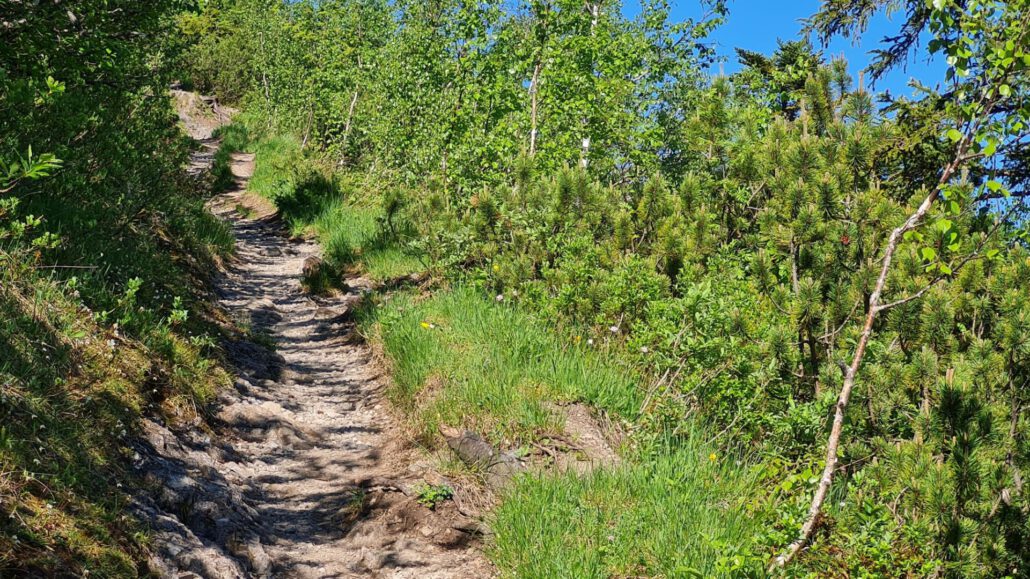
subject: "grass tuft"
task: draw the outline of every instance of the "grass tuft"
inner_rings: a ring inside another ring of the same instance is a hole
[[[325,250],[326,259],[338,270],[353,268],[378,281],[385,281],[402,277],[421,271],[424,267],[418,257],[384,238],[380,228],[382,209],[377,205],[363,205],[337,197],[326,202],[311,224]]]
[[[214,192],[223,192],[232,188],[236,181],[231,169],[233,153],[246,151],[250,145],[250,139],[248,130],[245,125],[238,123],[233,123],[216,128],[212,136],[221,140],[218,150],[215,154],[211,170],[211,176],[213,181],[212,188]]]

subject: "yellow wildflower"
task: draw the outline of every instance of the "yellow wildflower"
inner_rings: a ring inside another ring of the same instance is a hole
[[[430,324],[426,322],[421,322],[421,327],[425,329],[430,329]]]
[[[714,462],[715,461],[717,460],[717,456],[714,452],[709,455],[709,460]]]

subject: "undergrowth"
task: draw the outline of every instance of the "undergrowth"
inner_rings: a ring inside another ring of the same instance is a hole
[[[422,261],[410,251],[384,238],[380,225],[383,213],[381,205],[371,200],[349,200],[341,195],[322,204],[321,210],[311,223],[311,227],[324,247],[327,259],[338,268],[352,268],[377,281],[387,281],[406,276],[424,269]]]
[[[689,424],[678,432],[674,446],[658,441],[631,445],[624,466],[582,477],[572,474],[520,478],[492,517],[496,537],[491,556],[506,575],[521,577],[738,576],[756,571],[759,560],[752,552],[754,527],[744,510],[753,480],[737,457],[725,456]],[[639,377],[616,363],[604,345],[595,346],[574,338],[562,341],[545,326],[515,306],[489,300],[470,287],[461,287],[424,298],[415,293],[395,294],[361,316],[364,330],[385,353],[392,371],[391,400],[407,413],[420,440],[431,446],[437,439],[440,425],[468,429],[485,434],[493,443],[509,449],[528,445],[543,435],[562,432],[562,417],[554,411],[553,403],[572,401],[588,403],[629,425],[636,419],[642,400]]]
[[[40,174],[15,184],[0,200],[0,576],[70,576],[123,577],[143,574],[148,532],[131,517],[129,492],[137,485],[129,468],[143,415],[159,415],[168,423],[193,423],[229,380],[215,342],[221,331],[204,287],[212,266],[231,253],[234,241],[230,228],[203,208],[210,190],[184,172],[190,143],[179,131],[168,99],[148,98],[135,118],[105,118],[97,134],[138,145],[121,150],[90,139],[58,139],[45,128],[29,132],[42,140],[48,136],[64,164],[53,174]],[[80,95],[68,104],[92,106],[105,100]]]
[[[380,196],[366,191],[363,183],[337,173],[314,159],[307,157],[296,139],[288,136],[261,136],[259,131],[249,132],[244,124],[238,123],[223,128],[219,133],[224,139],[216,158],[215,173],[221,175],[220,162],[224,163],[228,173],[228,162],[233,152],[247,150],[256,153],[254,174],[248,185],[249,190],[273,202],[295,235],[311,235],[317,238],[324,249],[327,279],[316,285],[338,286],[344,272],[357,272],[377,281],[389,281],[424,270],[425,266],[418,253],[397,240],[390,230]]]
[[[175,308],[163,316],[137,302],[138,283],[124,290],[111,311],[94,311],[83,303],[75,281],[44,277],[8,260],[0,278],[0,406],[0,574],[17,573],[46,576],[56,572],[107,577],[135,576],[145,547],[146,532],[127,511],[132,475],[125,469],[133,453],[130,445],[142,414],[160,413],[172,420],[190,418],[228,382],[228,376],[210,355],[210,343],[202,338],[190,338],[182,326],[189,311]]]
[[[609,362],[584,343],[562,342],[543,326],[515,307],[488,301],[472,288],[463,287],[450,291],[441,291],[424,300],[414,293],[396,293],[377,308],[364,311],[362,321],[365,332],[382,345],[391,363],[394,384],[389,396],[401,408],[410,413],[415,429],[423,440],[431,441],[440,425],[473,429],[498,443],[521,444],[562,428],[559,417],[547,407],[549,402],[585,402],[628,421],[635,417],[641,403],[640,390],[631,374]]]

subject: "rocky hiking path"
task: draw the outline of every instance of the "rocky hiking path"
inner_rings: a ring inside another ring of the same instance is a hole
[[[321,252],[314,242],[289,239],[273,211],[244,191],[253,167],[253,156],[235,154],[232,165],[238,188],[213,200],[211,210],[231,223],[237,239],[236,257],[214,281],[221,307],[262,342],[238,341],[226,346],[238,374],[234,390],[221,396],[211,431],[174,431],[154,420],[145,424],[146,440],[138,445],[136,462],[155,498],[139,497],[134,509],[153,526],[153,569],[165,577],[294,577],[331,578],[354,577],[439,578],[491,577],[495,572],[478,551],[478,524],[460,514],[452,502],[430,510],[416,500],[418,485],[437,476],[402,434],[402,426],[389,414],[382,392],[384,381],[366,345],[357,337],[350,310],[361,297],[362,280],[353,280],[346,294],[333,297],[314,297],[301,290],[300,278],[305,259]],[[211,158],[210,124],[188,116],[184,125],[208,148],[195,156],[194,169],[205,169]]]

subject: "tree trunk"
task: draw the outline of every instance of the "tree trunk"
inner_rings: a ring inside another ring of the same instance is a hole
[[[584,136],[581,142],[581,152],[580,167],[585,170],[588,166],[591,141],[589,134],[590,120],[588,114],[582,120]],[[588,3],[587,8],[590,13],[591,17],[590,35],[591,39],[595,39],[600,14],[601,2]],[[591,66],[591,74],[593,74],[594,63],[592,59]],[[593,50],[593,45],[590,49]]]
[[[347,118],[345,124],[343,139],[342,141],[344,146],[346,146],[348,142],[352,127],[353,114],[359,97],[359,91],[355,90],[349,106]]]
[[[531,157],[535,156],[537,143],[538,131],[538,87],[542,64],[542,58],[538,58],[534,66],[534,70],[529,89],[531,100],[531,124],[529,154]]]
[[[301,146],[302,149],[305,149],[309,140],[314,118],[314,106],[312,103],[309,107],[309,112],[304,133]]]

